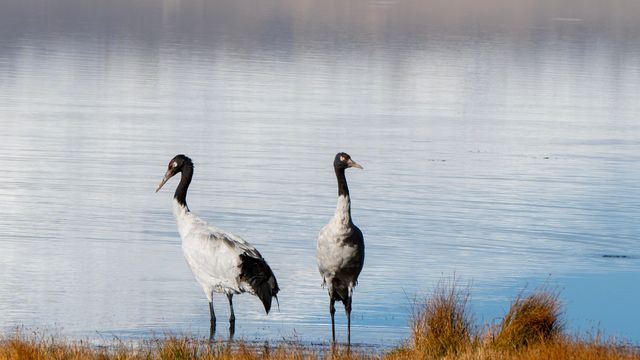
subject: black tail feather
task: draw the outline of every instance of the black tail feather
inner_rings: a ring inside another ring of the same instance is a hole
[[[266,312],[268,314],[271,308],[272,298],[275,297],[277,302],[277,293],[280,291],[275,276],[269,266],[263,258],[256,258],[242,253],[240,256],[242,262],[241,267],[240,279],[250,285],[256,295],[262,302]]]
[[[340,301],[346,306],[348,302],[349,296],[349,291],[347,286],[338,279],[334,279],[332,286],[332,291],[329,295],[333,300]]]

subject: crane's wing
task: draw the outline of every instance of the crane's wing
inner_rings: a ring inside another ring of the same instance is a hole
[[[183,238],[182,248],[187,261],[198,282],[211,288],[223,289],[238,293],[241,291],[238,280],[240,273],[240,250],[228,238],[225,233],[215,232],[192,231]]]
[[[255,247],[237,235],[229,233],[219,233],[225,236],[224,241],[228,241],[230,245],[235,247],[240,260],[239,268],[240,270],[239,278],[241,287],[259,297],[267,313],[269,313],[273,297],[277,298],[277,294],[279,290],[276,278],[270,267]]]

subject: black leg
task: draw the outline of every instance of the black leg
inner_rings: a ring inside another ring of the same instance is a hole
[[[232,300],[233,296],[233,294],[227,294],[228,299],[230,308],[229,328],[230,338],[231,339],[233,338],[235,331],[235,317]]]
[[[331,320],[332,334],[332,344],[335,344],[335,328],[334,317],[335,311],[336,311],[334,306],[335,300],[333,297],[330,297],[330,306],[329,308]]]
[[[350,347],[350,323],[351,305],[351,301],[352,299],[350,295],[345,305],[345,310],[347,318],[348,333],[347,336],[347,343]]]
[[[213,340],[215,335],[216,325],[216,319],[213,304],[212,302],[209,302],[210,318],[210,340]]]

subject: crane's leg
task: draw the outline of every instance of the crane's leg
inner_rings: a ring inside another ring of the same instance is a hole
[[[212,301],[209,302],[210,318],[210,340],[213,340],[215,335],[216,325],[216,319],[213,305]]]
[[[347,338],[347,343],[349,347],[350,345],[350,320],[351,310],[351,306],[352,298],[350,293],[349,296],[346,302],[345,303],[345,311],[347,318],[347,325],[348,329]]]
[[[233,299],[233,294],[227,294],[228,299],[230,308],[229,329],[230,335],[230,339],[232,339],[234,335],[235,331],[235,316],[233,306],[232,297]]]
[[[335,305],[335,300],[331,294],[330,295],[330,306],[329,308],[331,320],[332,334],[332,344],[335,344],[335,325],[334,320],[335,308],[334,303]]]

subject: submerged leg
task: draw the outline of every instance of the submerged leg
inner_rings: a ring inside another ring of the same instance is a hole
[[[335,328],[334,317],[335,311],[336,311],[334,306],[335,300],[331,295],[330,297],[330,306],[329,308],[331,320],[332,334],[332,344],[335,344]]]
[[[233,294],[227,294],[228,299],[230,308],[230,312],[229,325],[230,338],[233,338],[235,331],[235,316],[233,308],[232,297],[233,299]]]
[[[216,326],[216,319],[213,305],[212,301],[209,302],[210,318],[210,340],[213,340],[215,334]]]
[[[351,306],[351,302],[352,298],[350,295],[345,303],[345,311],[347,318],[347,325],[348,329],[347,338],[347,343],[350,347],[350,322]]]

